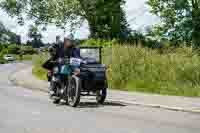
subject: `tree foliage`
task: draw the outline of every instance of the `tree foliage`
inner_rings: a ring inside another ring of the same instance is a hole
[[[71,32],[79,25],[80,26],[84,20],[87,20],[91,34],[91,37],[102,38],[113,38],[122,37],[123,33],[128,32],[127,25],[124,12],[123,13],[122,5],[124,4],[124,0],[2,0],[1,7],[5,10],[12,16],[18,16],[19,23],[23,24],[24,17],[28,17],[30,19],[34,20],[36,24],[43,24],[45,25],[51,23],[55,24],[65,30],[66,30],[66,24],[70,24]]]
[[[88,0],[80,0],[81,7],[82,7],[85,12],[85,16],[88,21],[91,33],[91,36],[96,38],[100,37],[101,38],[111,38],[109,39],[116,38],[124,38],[124,34],[126,34],[129,32],[127,26],[128,28],[127,20],[126,22],[125,14],[122,8],[122,5],[125,3],[124,0]]]
[[[156,15],[160,17],[162,22],[160,25],[157,25],[154,33],[156,34],[156,32],[160,34],[163,37],[167,37],[169,40],[177,42],[185,42],[188,44],[193,44],[197,46],[200,46],[200,18],[200,1],[198,0],[150,0],[146,3],[151,7],[151,12]]]
[[[42,44],[42,40],[41,42],[42,37],[41,33],[39,31],[38,27],[33,25],[31,25],[29,29],[28,35],[32,42],[32,46],[35,48],[37,48],[41,46]]]
[[[13,43],[13,44],[17,43],[17,38],[18,36],[14,33],[7,29],[1,21],[0,23],[0,44]]]

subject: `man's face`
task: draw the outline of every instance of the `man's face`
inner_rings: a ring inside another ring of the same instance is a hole
[[[72,41],[70,40],[65,40],[64,45],[65,48],[68,48],[72,46]]]

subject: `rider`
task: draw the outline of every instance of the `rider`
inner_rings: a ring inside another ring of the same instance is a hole
[[[61,58],[61,59],[64,58],[68,58],[68,59],[72,57],[77,58],[81,59],[80,58],[80,49],[75,47],[75,45],[72,39],[70,38],[72,37],[65,37],[64,39],[64,43],[62,45],[61,44],[57,50],[56,48],[56,59]],[[80,69],[78,67],[74,67],[73,70],[72,70],[75,75],[79,75],[80,73]],[[52,90],[50,90],[50,94],[53,95],[54,95],[54,91]],[[67,76],[63,76],[61,77],[66,77]],[[65,80],[64,78],[62,79]]]
[[[73,41],[69,36],[68,38],[64,38],[64,44],[60,51],[59,52],[59,57],[62,58],[72,58],[70,57],[76,58],[80,58],[78,59],[82,58],[80,56],[80,49],[75,47],[75,45]],[[76,74],[79,74],[80,73],[80,69],[78,68],[74,68],[73,72]]]

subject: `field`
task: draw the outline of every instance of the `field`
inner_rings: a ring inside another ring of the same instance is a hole
[[[193,51],[191,48],[187,48],[165,49],[164,52],[159,50],[154,50],[137,46],[133,46],[125,45],[116,45],[112,46],[103,48],[103,61],[108,67],[107,71],[107,75],[109,82],[109,88],[127,91],[135,91],[148,93],[152,93],[166,95],[193,96],[200,96],[200,59],[197,51]],[[47,79],[46,78],[46,71],[41,68],[41,64],[46,60],[46,55],[34,56],[34,63],[33,74],[43,80]]]
[[[47,60],[47,55],[45,54],[41,55],[37,55],[33,56],[33,67],[32,71],[33,75],[34,75],[40,79],[42,80],[46,80],[46,76],[47,72],[45,69],[43,69],[41,65]]]

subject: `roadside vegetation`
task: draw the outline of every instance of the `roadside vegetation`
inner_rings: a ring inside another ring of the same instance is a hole
[[[109,65],[108,75],[110,84],[110,88],[114,88],[127,91],[135,91],[153,93],[167,95],[193,96],[200,96],[200,59],[197,51],[194,51],[190,48],[185,48],[169,49],[162,53],[158,50],[154,50],[137,46],[139,47],[127,46],[113,46],[112,49],[112,61]]]
[[[110,89],[111,88],[130,91],[136,91],[169,95],[196,96],[200,96],[200,63],[199,59],[200,39],[200,0],[176,0],[172,1],[160,0],[147,0],[145,6],[148,6],[149,12],[158,17],[160,22],[154,25],[144,27],[145,32],[135,30],[130,27],[137,27],[133,24],[137,18],[132,18],[128,21],[124,6],[125,6],[126,0],[111,0],[107,1],[103,0],[72,0],[52,1],[45,2],[40,0],[30,1],[24,0],[26,1],[14,0],[15,1],[2,0],[0,3],[0,8],[2,9],[12,17],[17,17],[19,21],[19,24],[23,25],[27,20],[26,16],[35,23],[29,27],[29,33],[28,31],[29,40],[26,44],[35,48],[42,47],[42,36],[41,32],[45,32],[48,27],[48,24],[54,25],[64,31],[70,31],[72,35],[85,20],[88,24],[88,28],[90,32],[89,38],[95,38],[92,39],[81,41],[82,45],[87,46],[101,46],[104,48],[103,53],[103,62],[108,66],[108,76]],[[21,38],[8,30],[0,22],[0,41],[18,44],[20,39]],[[43,55],[34,56],[34,63],[33,73],[41,79],[46,79],[46,71],[41,68],[41,64],[45,61],[47,57]],[[11,54],[14,48],[5,48],[0,53],[0,62],[3,56],[8,50]],[[145,12],[136,16],[140,17],[142,14],[146,14],[146,10]],[[143,26],[137,29],[142,29]]]
[[[30,46],[21,46],[14,44],[9,44],[5,45],[1,44],[0,47],[0,64],[9,63],[5,60],[4,60],[3,56],[7,54],[12,55],[15,59],[16,60],[20,61],[21,60],[20,57],[21,52],[23,55],[22,60],[26,61],[27,60],[32,60],[32,56],[35,54],[37,54],[37,51]]]
[[[42,54],[38,55],[34,55],[33,58],[33,67],[32,71],[33,75],[34,75],[38,78],[42,80],[46,80],[47,79],[46,74],[47,74],[47,70],[46,70],[42,68],[42,64],[48,59],[48,55],[46,54]]]
[[[109,82],[109,88],[121,90],[126,91],[136,91],[140,92],[160,94],[165,95],[192,96],[200,96],[200,65],[199,50],[193,50],[189,47],[176,48],[168,47],[170,48],[154,49],[146,48],[142,46],[126,45],[115,44],[115,45],[104,46],[103,51],[103,61],[108,67],[107,74]],[[41,55],[39,56],[34,56],[34,63],[33,74],[39,78],[39,79],[46,80],[46,71],[40,66],[47,59],[47,55]],[[106,42],[107,45],[113,42]],[[87,46],[95,46],[94,44]]]

